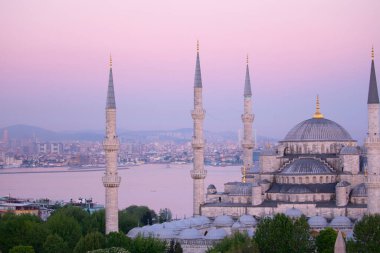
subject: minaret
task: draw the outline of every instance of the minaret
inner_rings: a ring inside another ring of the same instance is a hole
[[[193,156],[193,170],[191,170],[191,176],[193,180],[193,216],[200,215],[200,207],[204,202],[205,195],[204,194],[204,180],[208,172],[204,168],[204,150],[203,127],[203,121],[205,117],[205,111],[202,104],[202,83],[200,63],[199,54],[199,42],[197,42],[197,53],[195,74],[194,87],[194,108],[191,113],[193,120],[193,136],[192,140]]]
[[[108,90],[107,96],[106,109],[106,134],[105,138],[103,142],[103,147],[105,152],[106,164],[106,170],[104,175],[102,178],[103,184],[105,188],[105,204],[106,226],[106,234],[113,232],[118,232],[118,188],[120,184],[121,178],[118,174],[117,167],[118,162],[117,161],[119,146],[119,141],[116,132],[116,107],[114,91],[112,68],[112,59],[110,56],[110,66]]]
[[[380,139],[379,116],[379,99],[377,85],[374,62],[374,51],[372,47],[372,58],[370,80],[369,86],[368,101],[368,133],[367,137],[365,141],[365,146],[367,150],[367,169],[368,167],[366,183],[368,197],[367,204],[367,214],[380,214]]]
[[[253,152],[254,144],[252,132],[252,128],[254,117],[252,110],[252,96],[250,79],[249,70],[248,59],[247,55],[246,70],[245,80],[244,93],[244,111],[241,116],[244,128],[243,139],[241,144],[243,149],[243,166],[242,170],[243,176],[243,181],[245,181],[246,175],[247,172],[252,171],[253,167]]]

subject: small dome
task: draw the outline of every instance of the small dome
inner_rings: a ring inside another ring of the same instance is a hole
[[[302,216],[303,214],[299,209],[292,207],[294,208],[287,209],[285,213],[285,215],[291,218],[298,218]]]
[[[253,237],[255,234],[255,230],[254,232],[253,228],[248,228],[246,231],[249,237]]]
[[[160,238],[161,239],[167,239],[174,238],[176,237],[176,233],[171,229],[166,229],[165,228],[158,230],[156,233],[156,237]]]
[[[346,181],[339,181],[341,182],[337,183],[336,187],[346,187],[350,185],[350,183]]]
[[[360,153],[357,147],[347,146],[343,147],[340,151],[340,155],[359,155]]]
[[[313,118],[303,121],[290,130],[283,141],[283,142],[292,141],[351,141],[353,140],[348,132],[341,126],[335,122],[324,118]]]
[[[224,238],[228,235],[227,233],[224,229],[220,228],[218,229],[213,229],[209,230],[205,237],[205,239],[214,240],[220,240]]]
[[[239,218],[239,222],[244,226],[256,226],[257,222],[257,220],[251,215],[243,215]]]
[[[216,194],[217,193],[217,189],[216,189],[215,185],[211,184],[207,187],[207,193],[210,194]]]
[[[351,193],[351,197],[366,197],[368,196],[367,191],[366,185],[363,183],[360,184],[354,187]]]
[[[211,222],[209,218],[205,216],[197,216],[196,218],[200,220],[201,220],[202,224],[204,225],[211,224]]]
[[[232,189],[230,195],[245,196],[251,196],[252,194],[252,184],[250,183],[241,183],[237,185],[236,186],[236,187]]]
[[[239,223],[238,221],[234,223],[231,228],[233,229],[231,230],[239,230],[237,229],[241,228],[241,226],[240,221]]]
[[[328,225],[327,221],[324,217],[320,216],[314,216],[310,218],[309,217],[308,223],[311,228],[324,228]]]
[[[135,238],[140,235],[142,235],[142,231],[143,232],[141,227],[134,227],[136,228],[132,228],[127,234],[127,236],[131,238]]]
[[[183,229],[178,237],[178,238],[183,239],[198,239],[203,238],[203,237],[197,229],[193,228]]]
[[[294,160],[290,163],[285,165],[280,173],[281,174],[293,175],[297,175],[312,174],[312,175],[319,174],[332,174],[332,170],[327,163],[325,163],[318,159],[306,157],[301,157],[299,158]]]
[[[348,217],[342,216],[337,216],[330,222],[329,226],[335,228],[339,229],[340,228],[350,228],[352,227],[352,223]]]
[[[177,227],[174,222],[165,222],[163,223],[162,224],[164,229],[170,229],[174,230],[172,229],[177,229]]]
[[[234,223],[233,219],[229,216],[225,215],[221,215],[216,217],[213,224],[217,227],[228,227],[232,226],[233,222]]]

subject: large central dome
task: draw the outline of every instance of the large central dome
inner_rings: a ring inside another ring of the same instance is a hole
[[[283,141],[285,142],[288,141],[351,141],[353,140],[348,132],[341,126],[335,122],[324,118],[311,118],[300,123],[290,130]]]

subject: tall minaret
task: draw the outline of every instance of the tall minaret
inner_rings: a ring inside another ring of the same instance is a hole
[[[105,204],[106,226],[106,234],[113,232],[118,232],[118,188],[120,184],[121,178],[118,174],[117,167],[118,162],[117,161],[119,146],[119,141],[116,132],[116,107],[114,91],[112,68],[112,59],[110,56],[110,66],[108,90],[107,96],[106,109],[106,134],[105,138],[103,142],[103,147],[105,152],[106,162],[106,170],[104,175],[102,178],[103,184],[105,188]]]
[[[243,176],[243,181],[245,181],[245,175],[247,171],[251,171],[253,168],[253,151],[254,145],[252,132],[252,128],[254,117],[252,110],[252,96],[250,79],[249,70],[248,59],[247,55],[246,70],[245,82],[244,91],[244,111],[241,116],[244,128],[243,140],[241,144],[243,149],[243,166],[242,170]]]
[[[374,62],[374,51],[372,47],[372,58],[370,80],[369,86],[368,101],[368,135],[365,141],[365,146],[367,149],[367,168],[368,168],[366,184],[368,197],[367,204],[367,210],[368,214],[380,214],[380,139],[379,116],[379,99],[377,85]]]
[[[193,149],[193,170],[191,170],[191,176],[193,180],[193,216],[200,215],[200,207],[204,202],[205,195],[204,194],[204,180],[208,172],[204,168],[204,149],[203,126],[203,121],[205,117],[205,111],[202,104],[202,83],[200,63],[199,54],[199,42],[197,42],[197,53],[195,74],[194,87],[194,108],[191,113],[194,122],[193,129],[192,147]]]

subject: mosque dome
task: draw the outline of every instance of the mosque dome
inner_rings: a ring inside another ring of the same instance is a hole
[[[359,155],[360,153],[358,148],[356,147],[348,146],[343,147],[340,151],[340,155]]]
[[[353,140],[349,133],[341,126],[335,122],[324,118],[312,118],[301,122],[290,130],[282,142],[287,142],[292,141],[290,142],[307,141],[351,141]]]
[[[217,190],[214,184],[210,184],[207,188],[207,193],[209,194],[213,194],[217,193]]]
[[[179,236],[180,239],[199,239],[203,237],[197,229],[193,228],[190,228],[182,230]]]
[[[142,235],[142,231],[143,232],[141,227],[134,227],[136,228],[132,228],[127,234],[127,236],[131,238],[135,238],[140,235]]]
[[[232,218],[229,216],[225,215],[221,215],[216,217],[213,224],[217,227],[228,227],[232,226],[234,222]]]
[[[330,222],[329,226],[335,228],[348,228],[352,227],[352,223],[348,217],[342,216],[337,216]]]
[[[303,214],[299,209],[292,207],[294,208],[287,209],[285,213],[285,215],[291,218],[300,218]]]
[[[240,221],[241,225],[246,226],[255,226],[257,224],[257,220],[251,215],[243,215],[239,218],[239,223]]]
[[[354,187],[351,193],[351,197],[365,197],[369,196],[367,194],[367,189],[364,183],[362,183]]]
[[[240,221],[239,223],[238,221],[234,223],[231,228],[233,229],[231,230],[239,230],[237,229],[241,228],[241,226]]]
[[[161,229],[156,232],[156,236],[161,239],[168,239],[176,237],[176,233],[171,229],[167,229],[163,228]]]
[[[301,157],[286,165],[284,167],[280,173],[281,174],[296,175],[301,174],[332,174],[332,171],[327,164],[318,159],[306,157]]]
[[[224,238],[228,235],[226,231],[227,230],[225,230],[221,228],[217,229],[215,229],[209,230],[205,237],[205,239],[214,240],[220,240]]]
[[[310,218],[309,217],[308,223],[311,228],[325,228],[327,225],[328,224],[327,221],[324,217],[320,216],[314,216]]]

